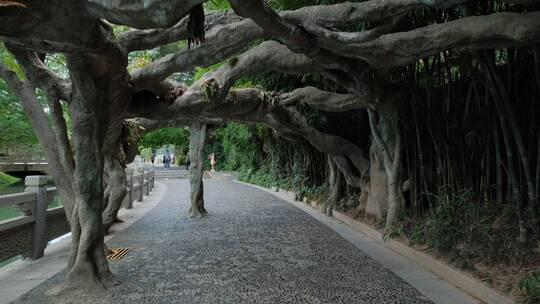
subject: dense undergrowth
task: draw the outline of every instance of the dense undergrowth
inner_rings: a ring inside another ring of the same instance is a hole
[[[386,236],[395,239],[403,239],[416,248],[427,250],[446,260],[457,268],[469,271],[486,283],[513,295],[526,301],[533,302],[540,300],[540,279],[538,270],[539,262],[539,242],[538,235],[534,234],[529,242],[525,243],[519,242],[517,238],[519,231],[515,224],[516,210],[511,204],[499,205],[492,202],[480,202],[476,201],[470,189],[450,193],[446,188],[441,188],[437,193],[433,194],[435,201],[439,203],[425,216],[421,219],[413,220],[410,214],[403,213],[390,231],[386,231]]]

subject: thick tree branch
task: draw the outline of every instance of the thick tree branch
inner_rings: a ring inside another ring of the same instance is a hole
[[[192,121],[191,119],[179,118],[181,119],[159,120],[154,120],[143,118],[136,118],[132,119],[128,119],[128,121],[132,122],[137,125],[143,128],[143,133],[149,132],[158,129],[162,128],[177,127],[185,127],[191,125]],[[207,124],[212,125],[217,125],[221,124],[226,121],[222,119],[202,119],[201,121]]]
[[[346,44],[336,45],[335,49],[344,56],[350,56],[365,60],[373,67],[386,67],[403,65],[414,61],[420,58],[435,54],[448,49],[466,50],[477,49],[487,49],[503,47],[512,47],[540,42],[540,12],[532,12],[527,14],[509,13],[497,13],[485,16],[468,17],[445,23],[432,25],[410,31],[384,35],[374,41],[358,44]]]
[[[391,22],[382,25],[369,30],[358,32],[341,32],[329,30],[321,26],[313,25],[305,28],[307,31],[316,36],[318,42],[323,48],[332,49],[336,43],[338,44],[361,43],[373,40],[381,36],[381,35],[389,33],[394,27],[398,18],[394,18]]]
[[[295,90],[289,93],[282,94],[281,97],[280,105],[285,106],[294,106],[301,102],[323,111],[332,112],[344,112],[353,110],[364,109],[376,101],[368,98],[365,100],[361,100],[358,96],[351,94],[342,94],[326,92],[313,87],[303,87]]]
[[[189,17],[185,17],[172,27],[163,29],[133,30],[118,34],[117,38],[119,43],[127,52],[149,49],[177,41],[187,39],[188,31],[187,29],[188,25]],[[212,12],[206,15],[206,23],[205,30],[207,31],[217,26],[241,21],[241,18],[237,16],[230,10],[224,10],[226,11]]]
[[[208,66],[228,58],[245,49],[256,38],[262,37],[263,33],[258,27],[254,26],[252,21],[247,20],[239,22],[225,25],[214,28],[207,35],[205,45],[191,49],[186,48],[177,53],[165,56],[158,60],[148,64],[142,68],[132,73],[132,81],[136,87],[145,87],[147,84],[163,80],[174,73],[189,71],[196,67],[203,67]]]
[[[315,148],[324,153],[339,156],[346,156],[362,175],[369,169],[369,162],[364,156],[364,154],[361,148],[341,137],[327,134],[321,132],[309,125],[303,116],[298,112],[292,109],[275,108],[277,109],[272,114],[273,118],[280,117],[275,120],[280,123],[273,128],[288,128],[290,132],[300,135],[310,142]]]
[[[348,2],[329,5],[317,5],[304,7],[295,11],[285,12],[282,15],[285,20],[297,24],[315,24],[319,26],[328,27],[350,25],[366,22],[383,20],[392,17],[397,16],[419,7],[444,8],[455,6],[469,0],[373,0],[362,2]]]
[[[231,6],[238,15],[251,19],[266,32],[269,36],[274,37],[289,47],[293,52],[305,54],[311,58],[317,59],[323,65],[333,64],[343,71],[348,73],[353,67],[353,61],[335,54],[325,49],[321,48],[315,36],[307,32],[303,26],[294,25],[285,20],[262,0],[229,0]]]
[[[199,4],[206,2],[206,0],[141,0],[119,1],[85,0],[85,9],[97,18],[102,18],[116,24],[120,24],[140,29],[163,28],[171,27],[188,14],[193,7]]]
[[[270,36],[275,37],[285,44],[288,45],[291,50],[297,53],[303,53],[309,56],[314,56],[320,51],[318,46],[312,38],[314,38],[300,27],[292,25],[284,20],[262,0],[229,0],[231,6],[237,14],[243,17],[252,19],[256,24],[267,32]]]
[[[26,73],[33,83],[42,90],[50,97],[57,100],[62,100],[69,101],[71,90],[71,84],[69,80],[60,77],[50,70],[43,62],[36,53],[17,48],[6,44],[7,49],[16,56],[18,61],[23,67]]]
[[[271,71],[292,74],[302,74],[327,71],[335,66],[331,65],[327,66],[302,54],[294,53],[289,50],[286,46],[274,41],[267,41],[247,51],[237,58],[230,61],[229,66],[223,66],[216,71],[211,77],[216,78],[226,92],[236,81],[242,77],[253,75],[260,72],[267,71]]]
[[[332,159],[338,168],[345,178],[346,182],[350,185],[357,188],[362,188],[362,183],[361,176],[359,176],[351,170],[351,165],[350,167],[349,162],[346,157],[342,156],[333,156]],[[365,174],[367,172],[361,172],[361,174]]]
[[[99,19],[88,16],[79,1],[62,1],[58,2],[44,1],[33,1],[31,7],[25,8],[10,9],[0,12],[0,39],[13,45],[23,48],[34,50],[52,52],[97,52],[102,41],[99,37],[101,27],[105,26]]]

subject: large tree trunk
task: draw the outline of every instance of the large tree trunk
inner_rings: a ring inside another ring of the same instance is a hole
[[[370,195],[370,178],[368,174],[364,174],[361,178],[361,193],[359,199],[359,204],[356,211],[358,215],[359,214],[366,211],[367,206]]]
[[[76,166],[74,178],[77,189],[76,198],[76,204],[71,219],[72,242],[73,246],[70,254],[66,279],[67,288],[74,288],[78,290],[93,289],[108,286],[115,281],[108,267],[105,255],[101,213],[103,209],[103,175],[104,161],[102,152],[103,136],[100,131],[99,119],[102,114],[97,112],[93,102],[89,102],[85,97],[79,95],[72,100],[71,107],[73,126],[73,144],[76,152],[75,156]]]
[[[133,162],[138,153],[137,142],[140,136],[138,126],[132,123],[126,121],[122,121],[119,143],[117,152],[105,158],[105,173],[106,187],[104,195],[105,208],[102,214],[103,221],[104,233],[107,234],[110,228],[117,219],[118,213],[123,201],[127,194],[127,178],[125,170],[127,164]],[[118,131],[116,130],[113,137],[118,136]]]
[[[326,203],[326,213],[331,216],[331,211],[334,205],[342,199],[343,195],[343,178],[341,173],[336,164],[333,160],[331,156],[327,154],[327,160],[329,171],[328,178],[328,182],[330,193],[328,199]]]
[[[204,206],[203,185],[203,166],[204,162],[203,157],[203,149],[206,142],[207,129],[207,125],[197,120],[192,122],[190,129],[190,138],[189,155],[191,163],[190,170],[190,175],[191,193],[190,197],[191,201],[191,206],[189,210],[189,217],[200,217],[206,215],[207,212]]]
[[[124,169],[117,157],[112,156],[105,159],[105,169],[107,180],[104,198],[104,202],[106,202],[106,207],[102,214],[104,232],[106,235],[115,221],[124,199],[127,193],[126,184],[127,177]]]
[[[389,171],[387,167],[388,183],[388,204],[389,204],[385,228],[390,229],[395,220],[398,218],[399,214],[404,207],[404,202],[403,189],[401,179],[401,137],[399,132],[396,128],[396,138],[394,144],[394,150],[392,162],[389,165],[390,169]]]
[[[129,106],[130,92],[125,82],[127,61],[119,50],[112,48],[104,48],[102,58],[97,59],[92,55],[66,55],[72,83],[72,99],[69,106],[73,128],[72,142],[75,153],[75,165],[74,180],[77,191],[75,207],[70,221],[72,237],[72,244],[65,281],[67,288],[79,292],[99,290],[119,283],[109,269],[105,254],[104,235],[102,216],[104,200],[103,180],[105,159],[105,155],[116,155],[121,132],[122,120],[121,113]],[[101,30],[111,30],[106,27]]]
[[[401,139],[398,127],[397,114],[397,109],[391,104],[384,105],[376,112],[368,109],[370,123],[373,139],[375,146],[379,152],[378,154],[382,155],[387,181],[387,191],[388,195],[386,220],[385,229],[390,229],[395,220],[396,220],[404,205],[404,200],[402,183],[401,178]]]
[[[388,182],[385,168],[383,158],[375,142],[372,142],[370,149],[370,158],[369,181],[369,189],[366,206],[366,213],[376,216],[379,221],[385,217],[385,211],[388,206],[388,188],[387,186]]]

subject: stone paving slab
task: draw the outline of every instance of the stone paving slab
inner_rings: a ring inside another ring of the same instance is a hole
[[[201,219],[187,219],[189,195],[188,180],[163,180],[168,190],[163,200],[143,217],[108,242],[109,247],[130,247],[131,251],[121,260],[110,263],[112,271],[125,283],[100,293],[76,298],[53,298],[45,295],[48,290],[61,284],[64,273],[59,273],[20,298],[17,303],[222,303],[432,303],[429,299],[383,265],[360,250],[333,230],[299,209],[263,191],[225,179],[210,179],[205,182],[205,197],[210,215]]]

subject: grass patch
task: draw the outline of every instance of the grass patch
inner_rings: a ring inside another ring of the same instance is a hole
[[[3,185],[7,185],[12,184],[21,180],[20,179],[9,175],[1,171],[0,172],[0,187]]]

